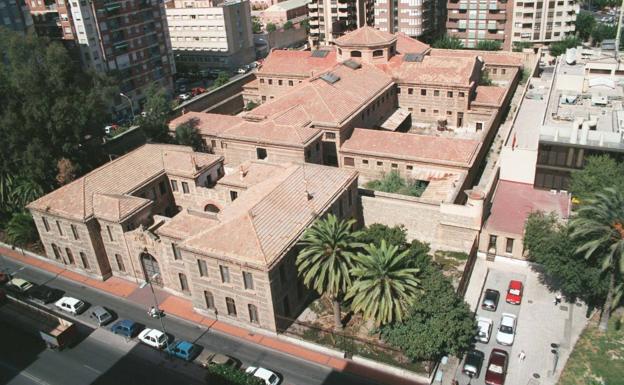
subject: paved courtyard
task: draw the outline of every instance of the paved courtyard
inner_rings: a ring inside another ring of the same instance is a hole
[[[498,258],[495,262],[488,262],[478,257],[466,298],[471,307],[476,310],[477,316],[491,318],[494,324],[489,344],[476,343],[475,348],[485,353],[485,360],[479,377],[471,380],[461,372],[463,360],[454,375],[461,385],[483,385],[488,360],[491,350],[496,347],[509,352],[509,361],[505,385],[555,385],[563,367],[573,347],[586,323],[586,306],[580,303],[574,304],[564,302],[555,307],[554,300],[556,294],[540,283],[538,273],[525,263]],[[517,316],[516,336],[512,346],[502,346],[496,342],[496,332],[503,312],[511,313]],[[504,301],[508,285],[512,278],[524,282],[524,291],[521,305],[510,305]],[[480,308],[481,295],[486,288],[498,290],[501,295],[498,307],[496,312],[485,311]],[[558,345],[557,359],[551,351],[553,343]],[[523,350],[526,359],[521,360],[519,356]]]

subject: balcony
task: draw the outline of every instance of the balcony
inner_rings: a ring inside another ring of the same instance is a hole
[[[506,20],[506,13],[489,13],[487,16],[487,20]]]
[[[308,9],[311,9],[318,10],[319,6],[318,3],[316,3],[310,2],[312,3],[308,3]]]
[[[499,30],[498,25],[496,21],[489,21],[487,24],[487,29],[490,30]]]
[[[447,9],[456,9],[454,10],[460,9],[460,3],[455,2],[451,2],[447,3]]]
[[[318,11],[311,11],[311,9],[308,13],[309,17],[319,17],[319,15]]]
[[[467,10],[468,8],[468,4],[466,3],[460,3],[459,5],[459,9],[462,10]]]

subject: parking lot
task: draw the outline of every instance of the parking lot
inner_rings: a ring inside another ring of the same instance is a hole
[[[489,343],[485,344],[476,341],[474,348],[483,352],[485,357],[479,377],[472,380],[461,372],[463,360],[455,375],[460,384],[483,385],[489,356],[493,348],[498,348],[507,352],[509,356],[505,385],[555,385],[570,352],[586,323],[586,306],[580,303],[574,304],[563,302],[558,305],[553,304],[556,293],[550,291],[539,279],[539,274],[526,264],[504,260],[493,262],[487,262],[483,259],[478,259],[477,263],[483,269],[487,269],[487,277],[484,284],[482,279],[478,286],[482,286],[476,316],[488,318],[494,321]],[[510,313],[517,316],[515,338],[512,346],[502,346],[496,342],[496,335],[501,319],[502,313]],[[512,305],[504,302],[510,280],[520,280],[524,287],[521,305]],[[485,289],[493,289],[500,292],[498,307],[495,312],[484,310],[480,306]],[[556,355],[551,352],[551,344],[556,344]],[[475,290],[477,282],[470,282]],[[522,351],[525,359],[520,358]]]

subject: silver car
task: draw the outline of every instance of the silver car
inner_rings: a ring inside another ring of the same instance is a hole
[[[101,306],[94,306],[89,313],[89,317],[97,322],[98,326],[102,326],[107,324],[111,322],[113,318],[112,314],[105,308]]]

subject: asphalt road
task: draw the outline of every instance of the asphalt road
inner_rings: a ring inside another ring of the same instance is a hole
[[[37,352],[32,348],[25,350],[23,354],[30,352],[30,356],[22,358],[22,362],[32,361],[29,365],[20,365],[14,362],[13,352],[7,351],[6,346],[19,346],[19,343],[6,345],[0,338],[0,372],[11,372],[11,382],[0,379],[0,385],[7,384],[69,385],[76,384],[129,384],[166,383],[170,384],[197,383],[202,373],[195,375],[195,367],[178,360],[171,360],[149,347],[130,342],[105,330],[96,329],[77,346],[64,352]],[[178,339],[184,339],[199,344],[206,349],[230,355],[243,362],[243,366],[261,366],[275,371],[282,377],[281,384],[314,385],[371,385],[376,383],[364,378],[341,372],[278,352],[172,317],[164,317],[167,333]],[[147,316],[145,309],[134,303],[98,291],[39,269],[21,264],[0,254],[0,269],[5,269],[19,277],[37,284],[43,284],[63,291],[92,305],[102,305],[112,310],[121,318],[128,318],[150,327],[160,329],[160,321]],[[85,314],[77,318],[89,326],[96,327]],[[0,334],[13,334],[0,325]],[[141,376],[143,372],[149,373],[153,380]],[[28,368],[24,375],[19,375],[21,368]],[[177,372],[194,375],[186,378]],[[163,375],[154,369],[163,367]],[[36,373],[29,372],[36,367]],[[169,382],[171,375],[175,380]]]

